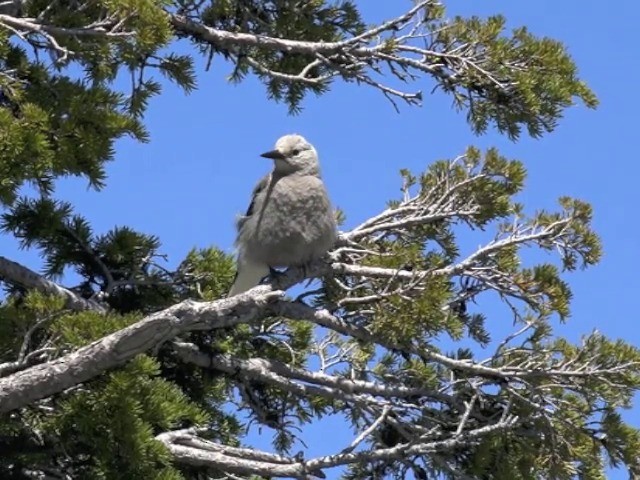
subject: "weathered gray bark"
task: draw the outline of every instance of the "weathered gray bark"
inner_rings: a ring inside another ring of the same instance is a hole
[[[65,298],[67,308],[74,311],[87,310],[91,310],[103,312],[107,310],[103,305],[96,301],[84,299],[73,292],[53,282],[25,267],[5,257],[0,256],[0,279],[5,279],[9,282],[23,287],[27,289],[33,289]]]
[[[268,306],[270,302],[281,297],[283,292],[273,290],[266,285],[255,289],[249,294],[211,302],[197,302],[188,300],[151,315],[128,327],[105,337],[83,348],[52,361],[34,366],[0,379],[0,412],[5,412],[28,405],[37,400],[53,395],[73,386],[91,379],[103,372],[121,365],[136,355],[152,350],[168,340],[183,332],[198,330],[210,330],[258,320],[269,314]]]

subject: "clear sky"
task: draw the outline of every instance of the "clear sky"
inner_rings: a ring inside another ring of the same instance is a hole
[[[288,116],[286,107],[267,101],[263,87],[252,78],[233,86],[224,79],[231,69],[220,59],[215,59],[210,73],[200,71],[199,89],[187,97],[168,84],[163,95],[152,100],[146,119],[151,135],[150,144],[137,144],[127,139],[118,143],[117,158],[108,168],[108,186],[99,193],[87,191],[86,183],[74,179],[59,182],[58,197],[73,202],[79,211],[91,220],[97,233],[118,225],[125,225],[160,236],[171,265],[177,265],[191,247],[217,246],[232,251],[234,215],[244,210],[254,183],[271,165],[257,154],[270,149],[277,138],[285,133],[300,132],[318,148],[325,179],[335,204],[347,213],[347,229],[383,209],[385,201],[400,194],[398,170],[404,167],[419,172],[434,160],[458,155],[469,145],[498,146],[503,154],[524,161],[530,173],[523,199],[530,212],[539,208],[552,208],[560,195],[571,195],[592,203],[595,211],[595,227],[603,239],[605,253],[601,265],[568,276],[574,292],[573,316],[561,330],[573,340],[595,328],[609,336],[640,345],[640,324],[634,302],[640,286],[639,225],[638,219],[640,163],[634,143],[640,136],[636,117],[640,107],[637,90],[640,65],[637,43],[637,23],[640,7],[634,0],[620,0],[609,3],[543,0],[529,1],[486,0],[475,2],[457,0],[445,2],[451,14],[505,14],[511,26],[527,25],[533,33],[560,39],[567,45],[583,76],[602,102],[595,112],[580,105],[568,111],[555,132],[538,140],[524,138],[515,144],[493,132],[478,138],[471,133],[463,115],[452,111],[450,98],[437,94],[425,97],[424,108],[402,107],[399,115],[378,92],[353,85],[335,84],[331,92],[319,98],[309,97],[300,116]],[[396,16],[412,3],[408,2],[363,1],[359,2],[368,22]],[[349,437],[340,434],[340,424],[323,421],[312,429],[310,444],[346,445]],[[4,236],[0,238],[0,253],[39,270],[40,264],[36,253],[19,251],[15,239]],[[626,416],[634,425],[640,425],[640,405]],[[419,87],[428,93],[433,85],[426,79]],[[612,473],[610,478],[627,478],[623,473]]]

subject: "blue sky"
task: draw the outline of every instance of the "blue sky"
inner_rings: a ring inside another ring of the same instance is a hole
[[[326,181],[334,202],[347,214],[347,229],[381,210],[386,200],[399,196],[399,169],[404,167],[419,172],[433,160],[455,156],[471,144],[483,147],[498,146],[503,154],[524,161],[530,173],[522,199],[530,210],[553,207],[558,196],[571,195],[592,203],[595,213],[595,227],[604,242],[604,256],[600,265],[568,276],[574,292],[573,316],[562,332],[574,340],[596,328],[609,336],[640,345],[640,321],[634,316],[640,268],[638,219],[640,163],[633,143],[639,136],[636,117],[640,108],[636,85],[640,70],[640,56],[637,51],[637,20],[640,8],[633,0],[612,1],[606,10],[601,2],[521,2],[490,0],[475,2],[446,1],[450,14],[504,14],[512,27],[526,24],[532,32],[564,41],[579,66],[581,75],[600,98],[601,106],[595,111],[579,106],[569,110],[555,132],[536,141],[525,137],[516,144],[492,132],[479,138],[470,132],[463,115],[452,111],[450,98],[437,94],[425,97],[424,108],[402,107],[399,115],[376,90],[336,83],[331,92],[319,98],[309,97],[300,116],[288,116],[286,106],[267,102],[262,85],[252,79],[233,86],[224,79],[231,69],[220,59],[214,59],[211,72],[200,72],[199,89],[187,97],[169,84],[162,96],[154,99],[146,117],[152,143],[142,145],[125,139],[118,144],[117,159],[108,167],[108,186],[100,193],[88,191],[84,181],[66,180],[59,183],[58,197],[74,202],[78,210],[92,221],[96,232],[103,232],[116,225],[127,225],[159,236],[173,266],[193,247],[217,246],[232,251],[234,216],[245,209],[254,182],[271,166],[257,154],[271,148],[278,136],[295,131],[307,137],[318,148]],[[410,2],[360,2],[367,19],[372,22],[399,14]],[[311,429],[310,445],[348,441],[337,422],[325,422]],[[37,269],[41,268],[36,252],[19,251],[14,238],[0,237],[0,253]],[[634,425],[640,425],[640,406],[626,416]],[[418,87],[429,93],[433,84],[426,80]],[[627,478],[613,472],[610,478]]]

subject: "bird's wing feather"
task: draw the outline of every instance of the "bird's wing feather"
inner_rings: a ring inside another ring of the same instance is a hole
[[[268,184],[270,179],[271,175],[266,175],[260,180],[254,188],[252,195],[250,204],[245,215],[246,217],[251,216],[254,212],[255,204],[257,196],[263,191],[264,191]]]
[[[269,183],[271,177],[270,173],[262,178],[260,180],[255,186],[251,196],[251,200],[245,215],[243,216],[239,216],[236,223],[237,231],[241,230],[242,227],[248,218],[252,216],[255,212],[256,200],[259,194],[264,191],[267,187]]]

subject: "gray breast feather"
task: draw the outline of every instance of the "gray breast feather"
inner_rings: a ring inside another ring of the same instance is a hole
[[[238,243],[242,255],[256,261],[261,261],[273,266],[287,266],[305,263],[324,254],[335,243],[336,229],[334,214],[325,188],[320,178],[313,176],[301,176],[291,175],[265,183],[264,188],[256,189],[253,207],[249,209],[248,214],[238,220],[237,225],[239,230]]]

